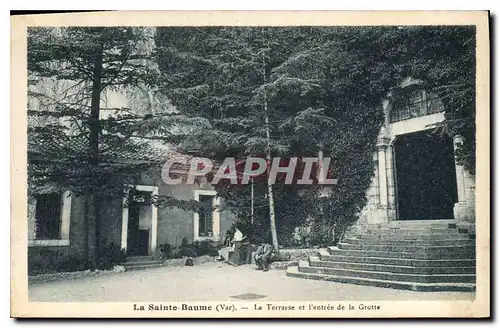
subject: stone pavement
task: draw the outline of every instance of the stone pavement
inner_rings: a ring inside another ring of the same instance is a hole
[[[232,300],[239,301],[246,298],[257,301],[310,301],[413,300],[469,300],[475,297],[475,293],[459,292],[418,292],[354,285],[287,277],[282,269],[265,272],[255,270],[250,266],[232,267],[219,261],[191,267],[165,267],[119,273],[112,275],[81,278],[81,279],[36,283],[29,286],[29,301],[65,302],[74,301],[91,302],[95,301],[124,302],[171,301],[225,301]],[[233,297],[243,295],[240,299]]]

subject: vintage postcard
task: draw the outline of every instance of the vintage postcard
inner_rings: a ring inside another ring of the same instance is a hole
[[[18,16],[11,19],[12,115],[11,316],[21,318],[40,317],[131,318],[340,318],[453,317],[484,318],[490,316],[490,187],[489,12],[465,12],[163,12],[109,12]]]

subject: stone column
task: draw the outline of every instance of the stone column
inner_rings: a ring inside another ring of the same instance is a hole
[[[32,196],[28,196],[28,240],[32,240],[36,239],[36,198]]]
[[[389,222],[396,220],[396,196],[395,179],[394,156],[394,147],[392,141],[386,149],[386,155],[387,163],[386,167],[387,175],[387,193],[388,201],[387,218]]]
[[[377,141],[378,159],[378,174],[379,178],[378,183],[379,197],[379,201],[377,217],[377,223],[389,223],[389,213],[388,211],[390,207],[389,193],[390,183],[390,178],[392,181],[392,164],[388,165],[391,160],[392,162],[392,156],[388,154],[391,150],[389,146],[390,144],[390,138],[386,129],[383,127]],[[388,172],[391,172],[390,177],[388,176]]]
[[[464,166],[455,161],[458,202],[454,206],[454,216],[455,220],[465,223],[475,223],[475,186],[474,177],[466,170]],[[455,153],[463,141],[462,137],[456,136],[454,139],[454,147]]]
[[[384,206],[388,205],[387,188],[388,190],[387,182],[386,151],[386,147],[382,145],[377,145],[378,149],[378,157],[379,185],[379,205]]]

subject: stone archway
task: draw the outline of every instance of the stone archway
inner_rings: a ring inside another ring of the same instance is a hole
[[[399,114],[393,114],[399,104],[394,101],[394,97],[390,95],[382,103],[382,107],[385,117],[385,121],[378,136],[376,153],[374,153],[375,171],[371,186],[367,192],[368,203],[362,211],[360,216],[359,225],[386,223],[398,220],[397,181],[395,162],[395,142],[399,136],[434,129],[435,125],[444,120],[444,109],[439,99],[423,92],[421,94],[425,103],[429,101],[430,105],[420,106],[413,112],[409,107],[402,109]],[[453,218],[464,223],[473,223],[475,219],[474,200],[475,189],[473,177],[460,164],[455,162],[454,170],[456,185],[456,193],[450,193],[453,203]],[[419,97],[418,91],[423,90],[419,81],[408,79],[400,85],[402,90],[407,87]],[[457,144],[461,142],[461,138],[457,136],[453,139],[455,151]]]

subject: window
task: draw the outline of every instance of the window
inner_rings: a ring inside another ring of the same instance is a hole
[[[40,194],[33,197],[33,202],[31,206],[32,210],[29,210],[28,217],[28,246],[68,246],[70,243],[69,237],[71,216],[71,208],[72,198],[69,190],[61,193],[54,193]]]
[[[202,207],[197,211],[193,211],[193,240],[207,240],[218,241],[220,237],[220,211],[219,213],[220,200],[215,190],[194,190],[194,199],[202,204]]]
[[[203,204],[199,214],[199,223],[198,230],[199,228],[198,235],[201,237],[211,237],[213,234],[213,216],[214,196],[208,195],[199,195],[199,202]]]
[[[400,94],[393,104],[390,114],[390,122],[396,122],[414,118],[432,114],[440,112],[444,110],[440,101],[436,96],[431,93],[429,93],[422,89],[405,90],[403,94]]]
[[[39,240],[50,240],[61,239],[61,209],[62,205],[61,194],[57,193],[52,193],[48,194],[36,195],[36,205],[35,228],[35,238]]]

